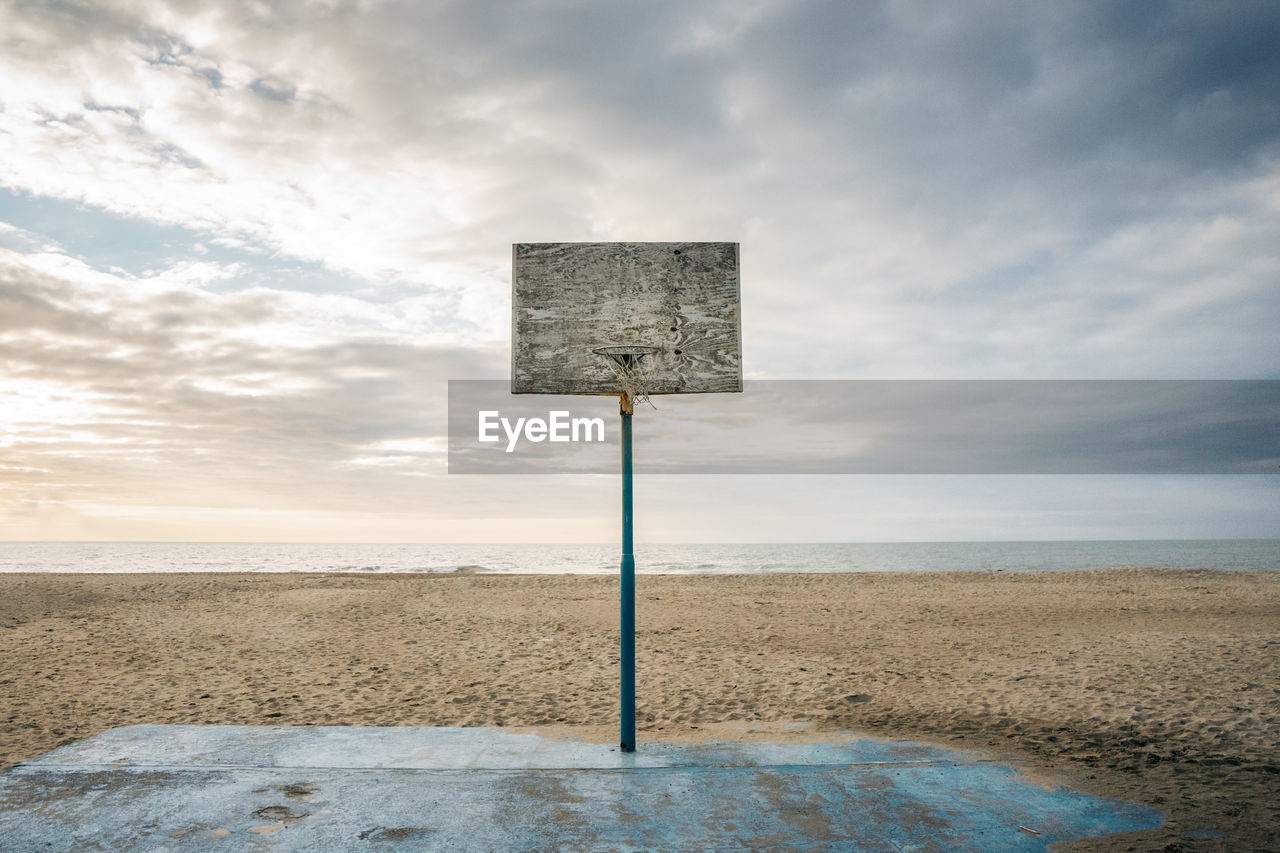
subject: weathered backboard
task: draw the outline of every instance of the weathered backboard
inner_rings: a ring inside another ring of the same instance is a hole
[[[614,395],[623,390],[607,359],[592,352],[598,347],[625,345],[652,346],[658,351],[645,356],[647,391],[652,395],[742,391],[739,246],[731,242],[651,243],[646,242],[517,244],[513,245],[512,394]]]

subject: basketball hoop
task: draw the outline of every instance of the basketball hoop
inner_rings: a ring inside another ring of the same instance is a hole
[[[511,393],[516,394],[603,395],[620,397],[620,445],[622,474],[619,648],[620,674],[620,751],[635,752],[635,559],[633,551],[633,489],[632,426],[634,401],[650,402],[650,395],[742,392],[739,245],[733,242],[611,243],[529,243],[513,245]],[[653,341],[657,346],[630,344],[597,346],[602,341]],[[597,357],[607,358],[611,371],[602,370]]]
[[[626,398],[623,402],[624,411],[630,412],[635,402],[644,402],[656,409],[649,397],[648,370],[649,364],[644,363],[644,356],[661,352],[659,347],[639,345],[612,345],[593,349],[592,352],[608,359],[619,381],[622,391]]]

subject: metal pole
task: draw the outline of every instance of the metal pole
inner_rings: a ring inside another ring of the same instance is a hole
[[[621,688],[620,695],[621,711],[620,744],[622,752],[633,752],[636,746],[635,729],[635,562],[633,552],[632,410],[630,397],[624,394],[621,398],[622,535],[620,623],[621,645]]]

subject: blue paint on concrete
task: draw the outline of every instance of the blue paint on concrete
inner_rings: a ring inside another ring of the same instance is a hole
[[[242,848],[245,841],[262,850],[674,850],[755,847],[866,851],[1045,851],[1052,842],[1158,828],[1163,817],[1147,807],[1034,784],[1008,766],[926,744],[861,739],[830,743],[715,742],[706,744],[644,743],[637,753],[623,753],[617,747],[481,728],[250,727],[134,726],[107,732],[18,766],[0,776],[0,850],[184,850]]]

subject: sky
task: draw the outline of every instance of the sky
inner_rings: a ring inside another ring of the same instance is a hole
[[[1273,2],[804,2],[800,0],[457,2],[0,1],[0,540],[611,542],[618,536],[616,475],[474,476],[447,473],[448,380],[508,378],[512,244],[525,241],[739,241],[746,381],[812,379],[1280,379],[1280,5]],[[642,476],[637,491],[637,541],[836,541],[1280,537],[1280,475],[878,475],[804,474]],[[742,417],[768,402],[742,394]]]

